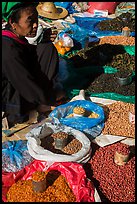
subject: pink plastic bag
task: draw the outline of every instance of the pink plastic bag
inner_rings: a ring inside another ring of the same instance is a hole
[[[87,11],[90,13],[94,14],[94,9],[97,10],[95,9],[100,10],[108,10],[109,15],[110,14],[114,14],[115,12],[115,10],[117,6],[119,3],[120,2],[88,2],[88,4],[90,7]]]
[[[91,182],[86,178],[86,175],[84,170],[81,164],[70,162],[55,162],[48,168],[48,172],[50,170],[56,170],[60,171],[62,175],[66,178],[68,182],[76,197],[76,202],[95,202],[94,193],[95,193],[95,189]],[[2,175],[2,199],[4,202],[8,201],[6,199],[6,195],[8,190],[11,185],[19,180],[26,180],[30,179],[33,172],[40,170],[44,170],[45,172],[46,168],[47,162],[43,161],[34,160],[31,164],[27,166],[23,169],[20,171],[13,173],[7,173],[3,172]]]

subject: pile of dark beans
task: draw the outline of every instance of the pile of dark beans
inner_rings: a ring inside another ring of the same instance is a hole
[[[134,32],[135,30],[135,19],[132,19],[132,13],[131,15],[128,11],[127,13],[124,13],[117,17],[112,19],[106,20],[104,20],[98,23],[97,27],[101,30],[106,30],[119,31],[121,32],[123,27],[129,27],[131,32]]]
[[[127,53],[123,53],[125,54],[120,54],[113,56],[112,60],[105,65],[109,66],[119,69],[121,71],[128,70],[135,71],[135,56],[132,56]]]
[[[96,78],[87,86],[86,91],[92,93],[100,93],[111,92],[124,95],[125,96],[134,96],[135,94],[135,81],[133,76],[133,80],[130,84],[122,86],[118,83],[115,75],[117,74],[109,74],[103,73]]]
[[[115,45],[107,44],[107,43],[105,44],[97,45],[87,51],[86,50],[86,55],[87,59],[85,59],[82,57],[78,55],[76,55],[73,57],[71,59],[75,68],[81,68],[87,66],[111,66],[118,69],[130,69],[135,70],[135,56],[129,55],[124,49],[122,45]]]

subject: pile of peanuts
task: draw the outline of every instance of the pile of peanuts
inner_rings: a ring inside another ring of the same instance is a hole
[[[12,185],[9,189],[8,193],[7,194],[7,201],[10,202],[75,202],[76,200],[76,198],[74,194],[68,184],[64,176],[63,175],[59,175],[57,179],[55,180],[53,184],[48,186],[46,190],[42,193],[35,193],[33,190],[32,185],[32,181],[31,179],[27,180],[20,180]]]
[[[102,132],[105,136],[105,134],[114,135],[129,137],[135,138],[135,124],[130,123],[129,120],[129,113],[130,111],[133,115],[135,112],[135,106],[134,104],[126,103],[121,101],[117,101],[117,102],[104,106],[104,110],[106,119],[104,128]]]
[[[120,45],[124,45],[124,46],[128,45],[132,46],[135,45],[135,37],[129,36],[131,37],[121,36],[107,36],[100,38],[99,44],[103,44],[108,43],[106,44]]]
[[[94,183],[97,189],[98,188],[100,192],[102,192],[104,196],[108,199],[109,202],[135,202],[135,156],[133,153],[132,156],[126,164],[122,166],[116,165],[114,161],[114,155],[117,150],[121,144],[120,142],[108,146],[102,147],[96,150],[95,154],[93,156],[90,161],[92,172],[93,170],[93,177],[96,181],[96,184]]]

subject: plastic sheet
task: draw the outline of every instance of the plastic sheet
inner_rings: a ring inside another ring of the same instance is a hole
[[[28,151],[27,145],[27,141],[23,140],[20,140],[16,141],[6,141],[2,143],[2,170],[8,172],[15,172],[20,170],[33,161],[33,157],[31,157]]]
[[[131,55],[135,56],[135,46],[124,46],[125,51]]]
[[[85,29],[88,29],[89,31],[93,31],[96,25],[100,22],[104,20],[107,20],[111,18],[101,17],[82,17],[74,16],[74,17],[76,21],[77,25]]]
[[[75,12],[75,10],[72,5],[74,3],[72,2],[54,2],[55,5],[58,6],[62,7],[66,9],[68,9],[66,10],[70,13],[68,14],[71,14]]]
[[[65,177],[74,193],[76,197],[76,202],[95,202],[95,196],[94,198],[95,190],[95,189],[92,183],[88,180],[87,180],[85,172],[81,164],[74,163],[70,162],[64,162],[62,163],[56,162],[49,167],[49,169],[47,166],[47,162],[44,162],[35,160],[29,165],[24,168],[20,171],[16,173],[2,173],[2,184],[3,182],[2,191],[2,199],[5,203],[7,201],[6,198],[6,194],[10,186],[14,183],[21,179],[22,180],[26,180],[31,179],[32,174],[36,171],[46,171],[48,168],[48,172],[49,171],[52,170],[56,170],[60,171],[63,176],[65,176]]]
[[[134,105],[135,101],[135,96],[125,96],[120,94],[108,92],[106,93],[96,93],[84,92],[86,93],[84,94],[89,96],[89,94],[91,98],[92,97],[104,98],[113,100],[126,102],[129,103],[133,103]],[[78,89],[73,89],[70,94],[69,97],[71,98],[75,96],[79,93],[80,90]]]
[[[122,32],[117,31],[105,30],[103,31],[98,28],[98,23],[104,20],[109,20],[112,18],[100,17],[80,17],[74,16],[76,21],[76,23],[75,24],[63,23],[62,23],[65,28],[59,33],[66,33],[70,35],[75,41],[81,43],[83,49],[84,45],[84,41],[87,36],[96,36],[98,38],[106,36],[115,36],[122,35]],[[130,34],[131,36],[135,36],[135,32],[131,32]],[[78,34],[81,33],[81,35]]]

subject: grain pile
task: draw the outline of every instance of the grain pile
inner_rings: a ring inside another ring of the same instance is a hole
[[[42,193],[35,193],[33,190],[32,185],[32,181],[31,179],[27,180],[20,180],[12,185],[9,189],[8,193],[7,194],[7,201],[10,202],[75,202],[76,200],[76,198],[63,175],[58,175],[58,177],[56,178],[57,175],[54,175],[53,173],[49,176],[50,180],[48,178],[47,180],[48,186],[46,190]]]
[[[130,123],[129,120],[129,112],[132,112],[130,113],[135,114],[135,105],[133,104],[127,103],[120,101],[104,106],[104,110],[106,119],[104,128],[102,132],[104,135],[106,134],[122,136],[130,137],[135,138],[135,124]]]

